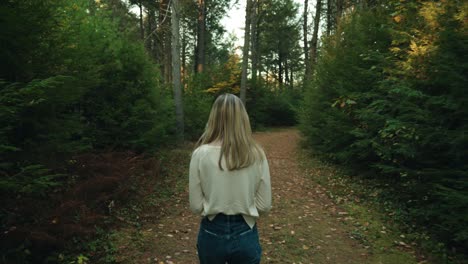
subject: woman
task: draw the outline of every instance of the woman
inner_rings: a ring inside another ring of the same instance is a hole
[[[256,223],[259,213],[267,213],[271,208],[271,190],[269,168],[264,152],[253,139],[248,115],[241,100],[233,94],[223,94],[217,98],[212,107],[205,131],[198,142],[190,163],[189,188],[190,207],[193,212],[202,216],[198,237],[197,246],[199,259],[201,264],[215,264],[260,263],[261,251]]]

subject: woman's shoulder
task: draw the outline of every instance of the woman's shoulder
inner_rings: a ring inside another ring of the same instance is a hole
[[[204,144],[199,146],[193,151],[192,156],[210,152],[213,151],[218,150],[222,147],[221,146],[206,144]]]
[[[254,149],[257,151],[259,159],[261,160],[266,159],[266,155],[265,151],[261,145],[256,142],[255,141],[255,145]]]

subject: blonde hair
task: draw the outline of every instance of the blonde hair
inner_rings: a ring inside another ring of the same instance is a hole
[[[228,170],[236,170],[248,167],[257,161],[262,160],[264,156],[263,151],[253,138],[249,118],[242,101],[236,96],[232,94],[223,94],[216,99],[212,107],[204,132],[198,141],[196,147],[218,141],[222,142],[220,155],[218,163],[220,169],[223,170],[221,163],[223,156]]]

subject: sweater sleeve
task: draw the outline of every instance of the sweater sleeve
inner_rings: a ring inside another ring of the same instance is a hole
[[[189,174],[189,198],[190,208],[193,213],[200,214],[203,210],[203,193],[201,185],[199,169],[200,153],[199,149],[196,149],[193,153],[190,163]]]
[[[259,212],[266,213],[270,211],[272,204],[271,206],[272,201],[271,192],[271,186],[269,166],[266,158],[265,156],[262,162],[260,172],[261,172],[261,176],[260,181],[256,194],[255,204]]]

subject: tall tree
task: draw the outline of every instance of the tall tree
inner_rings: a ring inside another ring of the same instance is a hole
[[[147,17],[146,21],[147,23],[146,28],[146,34],[144,38],[145,45],[148,51],[154,56],[154,44],[153,40],[154,40],[153,36],[153,32],[155,28],[155,18],[155,13],[154,6],[150,6],[146,11]]]
[[[246,95],[247,77],[247,73],[249,54],[250,38],[251,20],[252,0],[247,0],[245,15],[245,19],[244,42],[243,50],[242,65],[241,86],[240,93],[240,97],[244,104],[247,102],[245,101]]]
[[[195,56],[197,34],[198,7],[198,3],[196,1],[188,0],[179,0],[179,21],[181,36],[180,34],[181,48],[181,75],[184,87],[185,81],[190,74],[196,72],[196,60]]]
[[[326,35],[329,36],[331,31],[332,25],[332,19],[331,21],[332,15],[332,0],[327,0],[327,5],[326,22]]]
[[[181,51],[181,69],[182,71],[181,76],[183,81],[184,79],[184,84],[183,84],[185,87],[185,80],[187,76],[187,38],[188,40],[187,33],[187,28],[185,27],[181,27],[182,29]]]
[[[287,81],[291,82],[293,80],[290,76],[295,73],[290,69],[299,69],[297,61],[300,60],[302,64],[301,54],[304,52],[298,43],[303,39],[300,30],[300,23],[297,16],[298,5],[291,0],[272,0],[268,1],[261,1],[259,16],[259,24],[258,28],[259,34],[259,45],[261,65],[260,69],[264,72],[264,76],[270,84],[279,85],[285,80],[284,75],[287,70],[289,76]],[[295,49],[299,49],[299,53],[296,53]]]
[[[258,67],[258,57],[259,53],[258,46],[258,27],[259,13],[258,15],[259,9],[259,1],[261,0],[253,0],[252,10],[251,27],[251,47],[252,79],[254,83],[257,81]]]
[[[335,4],[336,6],[335,21],[335,27],[337,27],[338,26],[343,13],[344,5],[344,0],[336,0]]]
[[[143,14],[143,4],[141,0],[138,4],[139,8],[139,11],[140,15],[139,13],[140,30],[140,35],[141,39],[144,39],[144,31]]]
[[[303,43],[304,55],[305,73],[305,77],[306,81],[309,78],[310,74],[310,65],[309,56],[308,37],[308,0],[304,0],[304,4],[303,23]]]
[[[145,34],[144,15],[145,8],[149,3],[148,4],[147,0],[130,0],[129,2],[130,6],[136,5],[138,8],[139,13],[138,17],[139,21],[139,30],[140,38],[143,39],[145,38]],[[117,10],[119,4],[116,3],[118,2],[111,2],[109,3],[114,11]],[[148,11],[150,10],[145,10]]]
[[[320,20],[322,5],[322,0],[317,0],[316,5],[316,10],[314,20],[314,24],[313,35],[311,40],[310,53],[310,64],[311,68],[309,74],[313,74],[313,69],[312,69],[315,65],[317,58],[318,35]]]
[[[205,59],[205,43],[206,39],[205,35],[206,27],[206,9],[205,0],[198,0],[198,19],[197,36],[196,59],[196,72],[201,73],[204,71]]]
[[[184,115],[183,110],[182,91],[181,82],[180,47],[179,17],[179,5],[178,0],[171,0],[172,2],[171,27],[172,39],[172,71],[173,89],[176,112],[176,120],[178,139],[183,141],[184,133]]]
[[[169,16],[169,11],[171,8],[169,5],[169,0],[161,0],[159,4],[158,24],[157,29],[157,52],[159,55],[160,59],[158,62],[160,66],[161,73],[163,77],[165,83],[170,83],[172,78],[171,67],[171,30]]]

